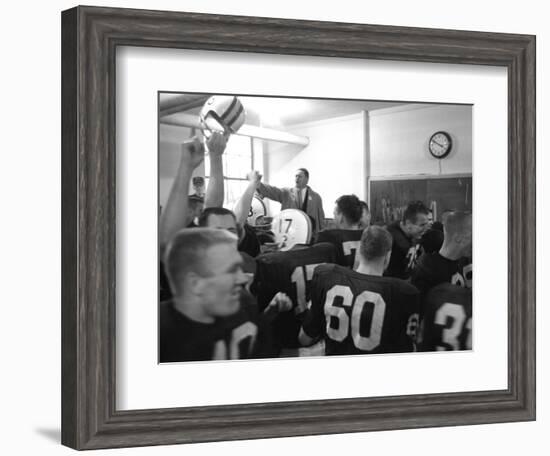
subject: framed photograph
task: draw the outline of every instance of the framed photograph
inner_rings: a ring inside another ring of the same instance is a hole
[[[62,12],[62,443],[76,450],[535,420],[535,36],[91,7],[78,7]],[[414,271],[435,256],[453,258],[452,286],[467,298],[460,306],[441,297],[432,314],[422,304],[436,297]],[[256,316],[240,319],[244,296],[249,296]],[[395,238],[408,242],[401,262],[395,262]],[[226,288],[219,276],[236,277],[238,288]],[[352,237],[335,241],[328,233],[353,231]],[[407,313],[395,304],[399,294],[407,295]],[[292,269],[272,275],[280,258]],[[224,247],[211,255],[213,239]]]

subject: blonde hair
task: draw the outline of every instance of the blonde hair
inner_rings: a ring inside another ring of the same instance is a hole
[[[164,264],[171,288],[175,294],[181,294],[182,290],[183,279],[188,273],[193,272],[202,276],[208,276],[210,273],[207,269],[204,263],[205,253],[207,249],[220,244],[234,244],[236,248],[237,237],[228,231],[209,228],[186,228],[178,232],[169,243],[164,254]]]

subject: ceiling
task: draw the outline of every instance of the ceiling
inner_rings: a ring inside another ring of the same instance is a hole
[[[247,115],[246,124],[275,128],[288,127],[297,124],[354,114],[364,111],[370,111],[408,104],[399,102],[317,99],[280,97],[238,96],[245,108]],[[161,115],[166,114],[167,119],[178,121],[178,113],[193,114],[198,115],[201,107],[209,96],[208,94],[161,93],[159,99]]]

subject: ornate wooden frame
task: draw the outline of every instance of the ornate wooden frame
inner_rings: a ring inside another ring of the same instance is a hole
[[[90,7],[78,7],[62,13],[62,399],[62,443],[77,449],[84,449],[289,436],[530,420],[535,419],[535,36],[321,22]],[[508,388],[504,390],[440,394],[146,410],[117,411],[115,405],[115,49],[121,45],[359,58],[504,66],[508,69],[509,99],[508,167],[509,171],[509,267]]]

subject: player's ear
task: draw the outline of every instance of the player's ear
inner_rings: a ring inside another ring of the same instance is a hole
[[[471,255],[472,245],[471,238],[465,235],[461,235],[461,254],[464,256],[469,256]]]
[[[193,295],[199,295],[204,294],[205,282],[202,277],[191,271],[187,275],[185,282],[185,285]]]
[[[459,233],[458,233],[454,235],[453,238],[454,243],[458,245],[463,246],[465,242],[465,236]]]

